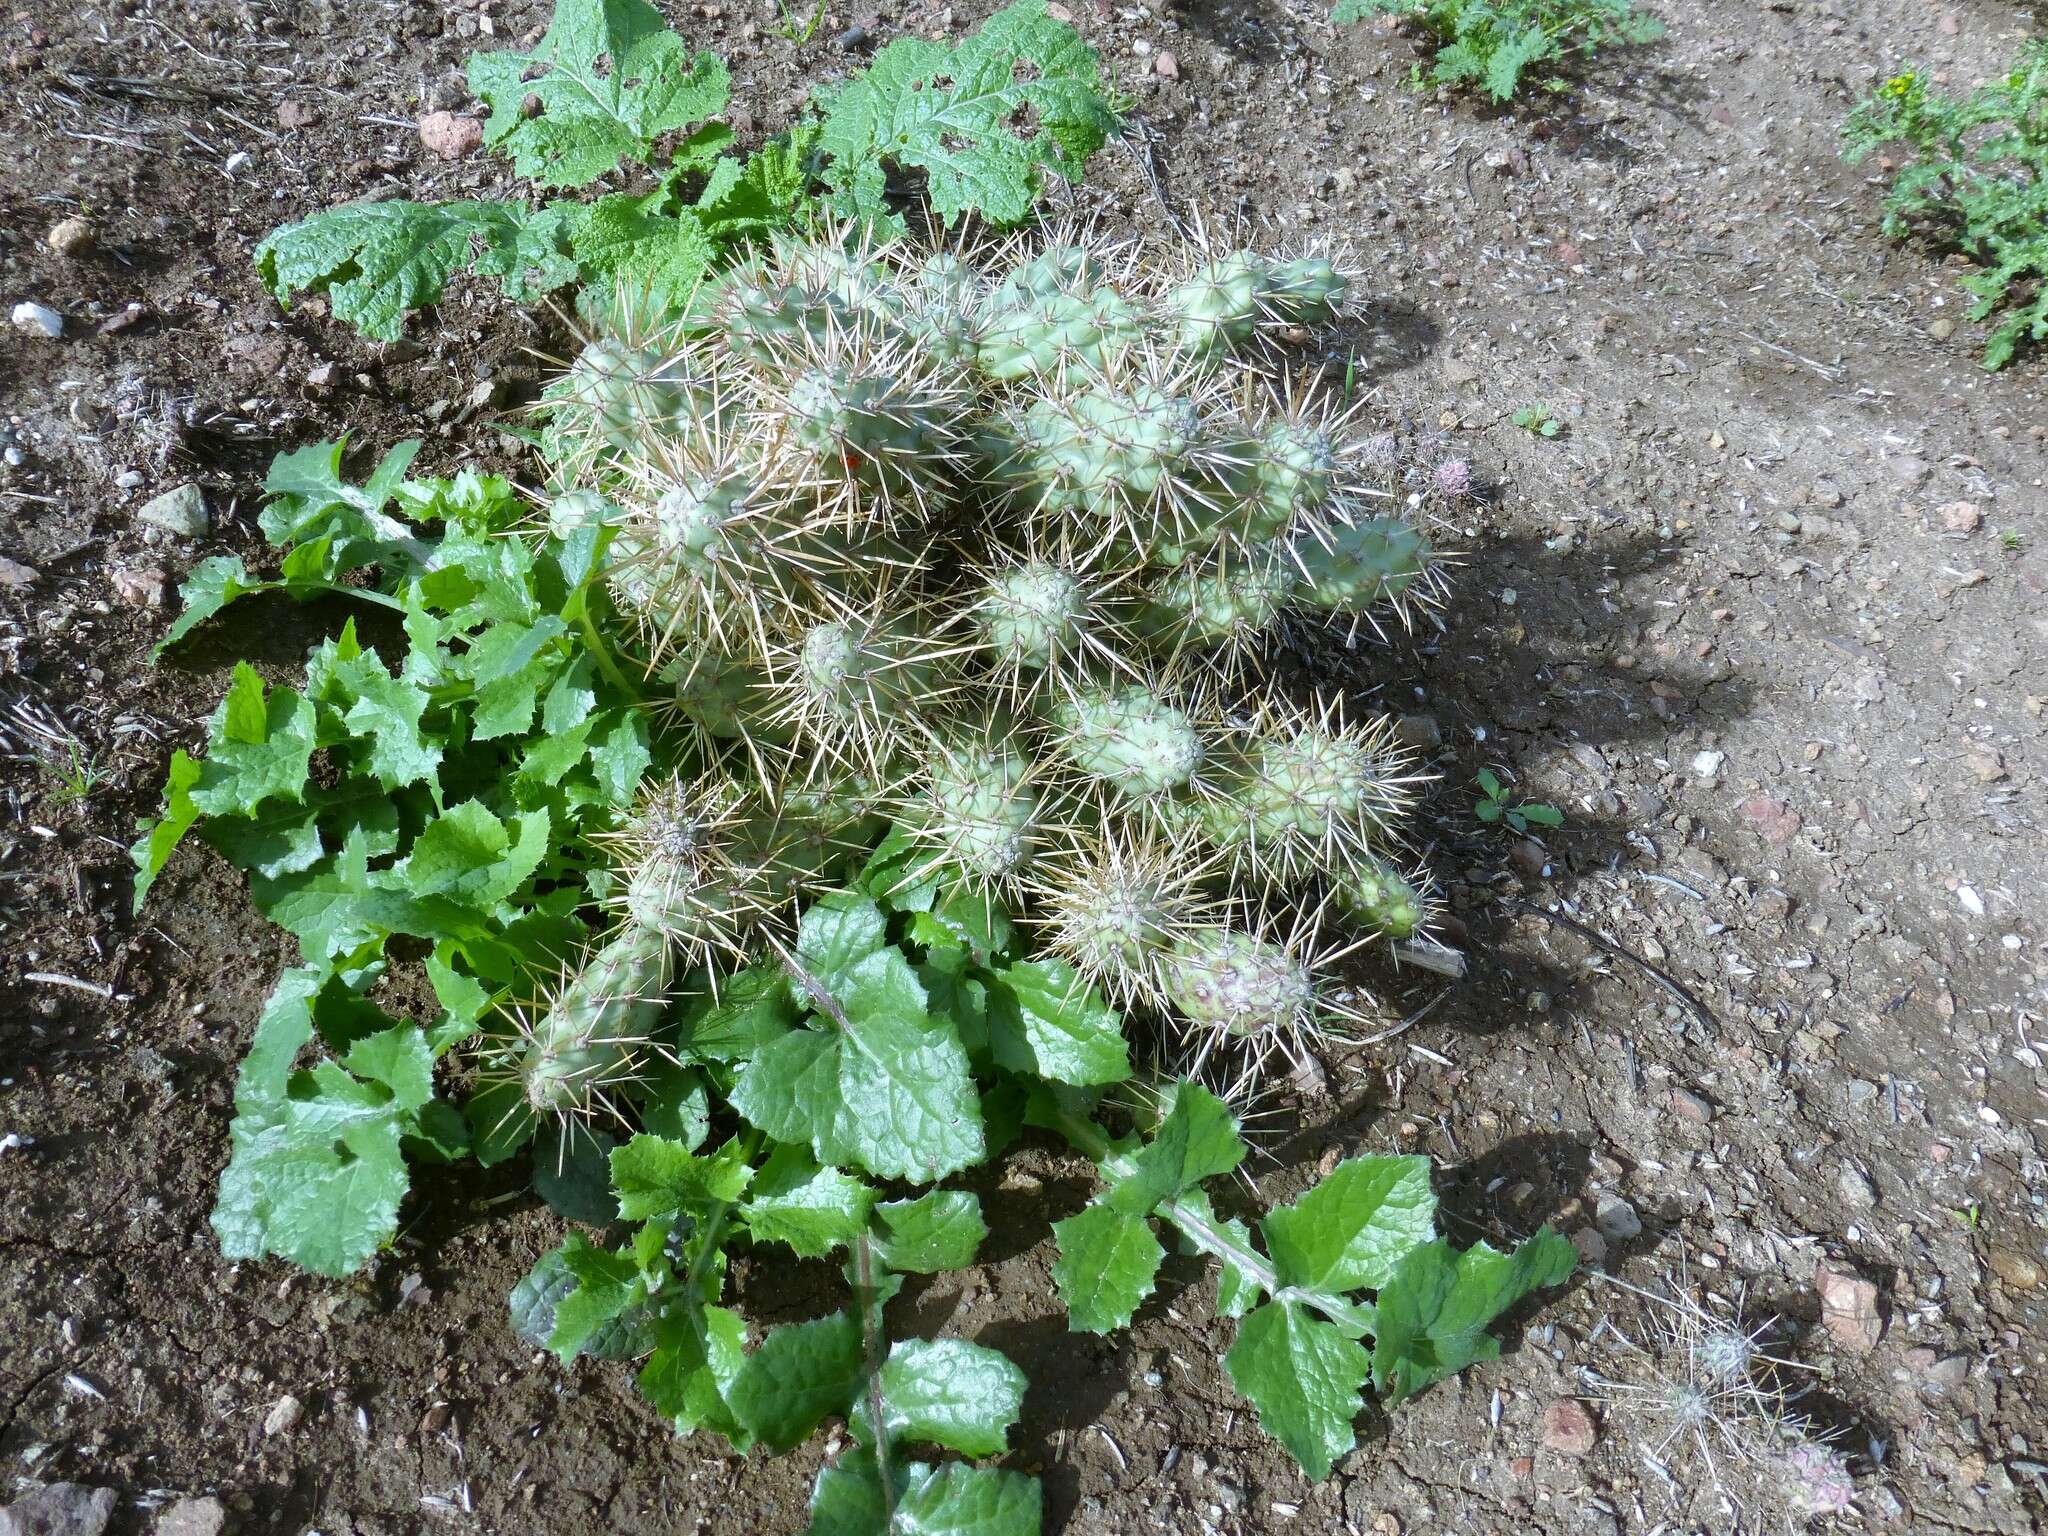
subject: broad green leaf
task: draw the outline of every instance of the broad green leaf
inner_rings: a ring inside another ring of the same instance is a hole
[[[658,138],[723,112],[730,98],[726,66],[710,52],[690,56],[681,38],[666,27],[658,10],[641,0],[558,0],[550,29],[530,54],[509,50],[471,55],[468,72],[470,88],[492,109],[485,125],[486,144],[510,153],[520,174],[548,187],[580,187],[617,168],[622,160],[646,161]],[[539,104],[536,112],[527,107],[529,95]]]
[[[701,1428],[714,1429],[732,1441],[736,1450],[745,1450],[752,1440],[734,1415],[725,1397],[745,1362],[745,1324],[738,1314],[722,1307],[671,1304],[658,1324],[656,1345],[637,1378],[641,1392],[655,1408],[669,1418],[677,1433],[687,1434]]]
[[[897,1492],[891,1520],[871,1454],[857,1450],[821,1472],[811,1500],[811,1517],[803,1536],[1041,1536],[1043,1498],[1037,1480],[1019,1473],[952,1462],[937,1466],[921,1462],[891,1463]]]
[[[234,1095],[237,1110],[283,1100],[297,1055],[314,1037],[313,1003],[329,976],[323,968],[305,967],[282,971],[264,1007],[238,1074]]]
[[[866,897],[854,892],[834,892],[821,895],[800,917],[796,953],[805,968],[835,999],[847,987],[855,966],[884,947],[886,939],[886,921],[878,906]],[[811,1007],[813,999],[799,988],[796,998],[800,1006]]]
[[[1366,1156],[1343,1161],[1289,1206],[1272,1209],[1260,1225],[1281,1283],[1329,1293],[1384,1286],[1408,1251],[1433,1239],[1436,1201],[1430,1187],[1430,1160],[1421,1156]]]
[[[353,692],[354,700],[343,717],[350,730],[367,744],[363,764],[385,789],[397,789],[413,783],[433,783],[444,751],[424,735],[421,724],[430,700],[426,691],[387,672],[372,649],[342,665],[337,675]]]
[[[710,1106],[707,1088],[702,1075],[694,1069],[659,1061],[648,1067],[640,1087],[642,1124],[648,1131],[696,1152],[708,1135]]]
[[[996,1058],[1004,1066],[1058,1082],[1088,1086],[1125,1081],[1131,1072],[1120,1016],[1103,1001],[1093,987],[1062,961],[1027,961],[1000,969],[990,990]]]
[[[577,1281],[576,1288],[556,1301],[554,1327],[546,1346],[565,1364],[573,1361],[598,1330],[626,1315],[647,1299],[637,1262],[630,1252],[614,1253],[594,1245],[572,1230],[561,1248],[564,1264]]]
[[[932,1191],[918,1198],[880,1203],[873,1210],[872,1230],[878,1254],[886,1268],[903,1273],[937,1273],[971,1265],[988,1232],[976,1195],[965,1191]]]
[[[299,549],[287,561],[286,576],[325,577],[395,554],[418,558],[425,552],[413,524],[386,512],[421,444],[416,438],[393,446],[359,487],[342,472],[347,437],[337,441],[316,443],[277,456],[265,478],[268,500],[257,521],[271,545],[324,545],[317,565],[307,562]]]
[[[339,1277],[355,1271],[391,1237],[409,1178],[401,1151],[401,1112],[387,1102],[366,1101],[364,1088],[329,1064],[330,1072],[306,1099],[290,1098],[241,1109],[231,1127],[231,1158],[221,1177],[212,1222],[227,1258],[283,1257],[317,1273]]]
[[[683,309],[718,257],[719,248],[694,209],[676,209],[665,186],[649,197],[621,193],[597,200],[589,208],[575,236],[573,248],[578,262],[591,280],[608,280],[614,293],[646,303],[656,312]]]
[[[544,809],[519,814],[508,829],[480,800],[469,800],[450,808],[422,830],[405,865],[405,884],[416,896],[443,896],[486,912],[509,898],[531,876],[548,850],[549,816]]]
[[[617,1144],[609,1134],[578,1121],[549,1120],[543,1124],[535,1150],[533,1164],[533,1188],[554,1212],[566,1219],[602,1228],[618,1217],[618,1203],[612,1191],[611,1156]]]
[[[1441,1240],[1413,1248],[1377,1296],[1378,1320],[1371,1362],[1375,1388],[1390,1405],[1475,1362],[1496,1358],[1500,1346],[1485,1330],[1498,1316],[1535,1289],[1559,1284],[1571,1275],[1577,1260],[1572,1243],[1545,1227],[1510,1253],[1503,1253],[1482,1242],[1459,1254]]]
[[[201,561],[193,567],[180,587],[181,611],[151,652],[153,662],[198,626],[240,596],[269,589],[273,584],[251,578],[240,556],[215,556]]]
[[[1259,1307],[1240,1321],[1238,1337],[1225,1359],[1226,1368],[1238,1390],[1256,1405],[1261,1425],[1289,1451],[1313,1482],[1325,1479],[1335,1461],[1349,1452],[1357,1442],[1352,1425],[1361,1408],[1361,1391],[1372,1370],[1367,1350],[1331,1322],[1314,1317],[1296,1302],[1278,1300]]]
[[[558,1305],[581,1283],[567,1262],[562,1248],[547,1251],[515,1286],[507,1301],[515,1332],[535,1348],[547,1348],[555,1329]],[[630,1360],[647,1353],[654,1343],[653,1319],[645,1302],[635,1304],[599,1324],[583,1341],[579,1355],[602,1360]]]
[[[960,1339],[929,1340],[902,1340],[892,1347],[880,1373],[879,1387],[886,1424],[881,1428],[891,1444],[907,1442],[933,1444],[974,1457],[996,1456],[1006,1450],[1008,1431],[1017,1421],[1027,1384],[1023,1372],[998,1352]],[[854,1432],[870,1444],[876,1436],[866,1396],[853,1406]]]
[[[1171,1199],[1211,1177],[1234,1170],[1246,1153],[1234,1115],[1218,1097],[1196,1084],[1185,1081],[1177,1086],[1169,1112],[1150,1142],[1133,1155],[1134,1171],[1111,1188],[1105,1199],[1115,1209],[1138,1217],[1150,1212],[1162,1201]]]
[[[736,1140],[706,1157],[691,1152],[681,1144],[642,1133],[611,1153],[611,1182],[618,1195],[618,1216],[629,1221],[668,1218],[681,1212],[739,1200],[753,1175]]]
[[[925,1012],[924,993],[899,950],[884,949],[860,961],[848,971],[841,998],[845,1029],[795,1031],[761,1047],[741,1071],[731,1103],[747,1119],[778,1140],[809,1142],[821,1164],[853,1164],[877,1176],[933,1181],[981,1159],[984,1150],[979,1106],[965,1051],[952,1027]]]
[[[866,1185],[838,1169],[820,1166],[800,1146],[779,1145],[755,1177],[743,1211],[748,1228],[755,1241],[782,1241],[802,1257],[819,1258],[857,1237],[866,1224],[875,1193]]]
[[[1218,1316],[1228,1318],[1241,1317],[1265,1297],[1264,1285],[1258,1277],[1228,1256],[1218,1254]],[[1192,1211],[1206,1224],[1235,1244],[1240,1251],[1256,1252],[1249,1228],[1240,1220],[1218,1216],[1205,1193],[1198,1190],[1184,1193],[1179,1198],[1180,1209]]]
[[[1128,1325],[1138,1306],[1152,1293],[1156,1275],[1166,1253],[1145,1217],[1128,1214],[1098,1202],[1072,1217],[1053,1224],[1060,1254],[1052,1269],[1056,1286],[1069,1311],[1071,1329],[1102,1334]]]
[[[1072,27],[1049,16],[1043,0],[1020,0],[991,17],[977,32],[951,48],[910,36],[884,47],[865,72],[814,93],[824,115],[819,150],[825,161],[822,176],[843,213],[886,224],[894,220],[885,200],[888,165],[925,171],[930,205],[948,225],[970,210],[997,224],[1017,224],[1031,215],[1047,171],[1077,182],[1087,159],[1118,129],[1117,119],[1104,95],[1096,54]]]
[[[772,1329],[739,1370],[727,1394],[734,1415],[756,1440],[781,1453],[801,1443],[828,1417],[847,1414],[862,1383],[865,1367],[860,1326],[851,1314],[842,1312],[814,1321]]]
[[[208,816],[245,813],[273,796],[295,801],[303,799],[316,738],[317,713],[313,704],[288,686],[266,692],[259,674],[245,662],[238,662],[225,700],[210,721],[209,750],[198,781],[189,791],[191,803]]]
[[[262,284],[281,302],[296,291],[327,295],[335,318],[374,340],[398,340],[408,312],[439,301],[450,277],[466,268],[498,277],[510,299],[523,303],[574,280],[578,274],[565,248],[570,222],[560,209],[531,210],[522,202],[476,201],[429,204],[394,200],[343,204],[272,232],[255,249],[255,264]]]
[[[425,1106],[433,1096],[432,1079],[433,1057],[424,1032],[411,1023],[401,1023],[357,1041],[342,1058],[342,1064],[354,1075],[380,1084],[389,1090],[396,1107],[413,1112]]]
[[[201,764],[180,749],[174,749],[169,763],[162,816],[142,826],[142,835],[129,851],[138,871],[130,911],[139,914],[151,888],[181,841],[201,815],[189,792],[201,778]]]

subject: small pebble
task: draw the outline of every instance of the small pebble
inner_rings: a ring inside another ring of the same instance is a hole
[[[152,499],[143,505],[137,513],[139,520],[179,537],[201,538],[210,530],[210,517],[201,488],[193,483],[187,483]]]
[[[46,306],[30,301],[21,301],[14,306],[11,313],[12,323],[19,329],[40,334],[49,340],[61,338],[64,328],[64,320],[62,315]]]
[[[1643,1230],[1641,1219],[1631,1204],[1619,1196],[1608,1194],[1600,1197],[1595,1208],[1595,1225],[1610,1242],[1625,1242],[1639,1236]]]
[[[75,258],[90,254],[97,244],[96,232],[89,220],[74,215],[61,221],[52,227],[47,236],[47,242],[51,250],[64,257]]]
[[[422,144],[430,151],[449,161],[461,160],[481,147],[483,140],[483,124],[476,119],[446,111],[435,111],[419,116],[418,131]]]
[[[290,1432],[298,1425],[303,1415],[302,1402],[294,1395],[286,1394],[274,1403],[264,1419],[263,1430],[266,1436],[276,1436]]]
[[[1543,1444],[1546,1448],[1571,1457],[1582,1457],[1590,1453],[1597,1439],[1597,1430],[1591,1415],[1583,1404],[1573,1399],[1559,1399],[1549,1404],[1543,1412],[1541,1434]]]

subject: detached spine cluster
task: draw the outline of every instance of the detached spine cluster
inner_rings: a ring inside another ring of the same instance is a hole
[[[1044,947],[1124,1005],[1159,1009],[1193,1058],[1292,1052],[1359,1012],[1329,963],[1368,938],[1411,940],[1428,925],[1431,901],[1400,840],[1417,773],[1382,724],[1266,692],[1251,667],[1282,620],[1383,628],[1434,598],[1441,563],[1421,520],[1433,496],[1392,437],[1289,367],[1280,345],[1335,326],[1355,299],[1355,279],[1331,258],[1207,247],[1163,253],[1082,237],[1001,248],[982,257],[826,237],[784,243],[705,286],[683,314],[651,322],[623,307],[549,391],[544,437],[554,530],[603,529],[610,589],[672,722],[695,738],[695,771],[650,793],[615,842],[624,928],[661,935],[672,966],[760,952],[803,888],[832,879],[891,820],[914,845],[907,879],[942,870],[1022,907]]]

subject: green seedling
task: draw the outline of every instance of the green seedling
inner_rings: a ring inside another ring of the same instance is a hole
[[[1557,828],[1563,825],[1563,813],[1547,803],[1517,800],[1491,769],[1482,769],[1475,778],[1480,791],[1474,813],[1482,823],[1490,825],[1503,823],[1519,835],[1526,834],[1530,826]]]
[[[1512,418],[1515,425],[1536,435],[1546,438],[1555,438],[1561,433],[1563,424],[1546,405],[1539,405],[1517,408]]]

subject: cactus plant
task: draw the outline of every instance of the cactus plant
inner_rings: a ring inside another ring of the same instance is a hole
[[[862,817],[819,812],[855,777],[907,838],[903,880],[942,878],[1018,898],[1049,951],[1117,1001],[1174,1015],[1198,1057],[1256,1063],[1276,1045],[1295,1058],[1356,1010],[1326,971],[1337,928],[1394,942],[1414,939],[1430,921],[1426,883],[1407,874],[1399,830],[1415,777],[1381,725],[1276,702],[1250,665],[1288,613],[1377,626],[1430,599],[1440,557],[1412,514],[1444,489],[1402,487],[1403,443],[1303,373],[1226,365],[1335,318],[1352,294],[1351,277],[1324,255],[1275,257],[1214,242],[1168,257],[1079,233],[1036,246],[931,251],[826,233],[777,245],[716,281],[663,330],[636,324],[593,342],[551,401],[553,441],[600,445],[558,458],[550,523],[615,530],[604,555],[615,603],[638,624],[663,711],[689,728],[706,772],[759,781],[713,861],[634,867],[618,887],[629,920],[665,930],[698,963],[760,931],[803,885],[844,869]],[[1317,922],[1279,934],[1266,918],[1305,901]]]

